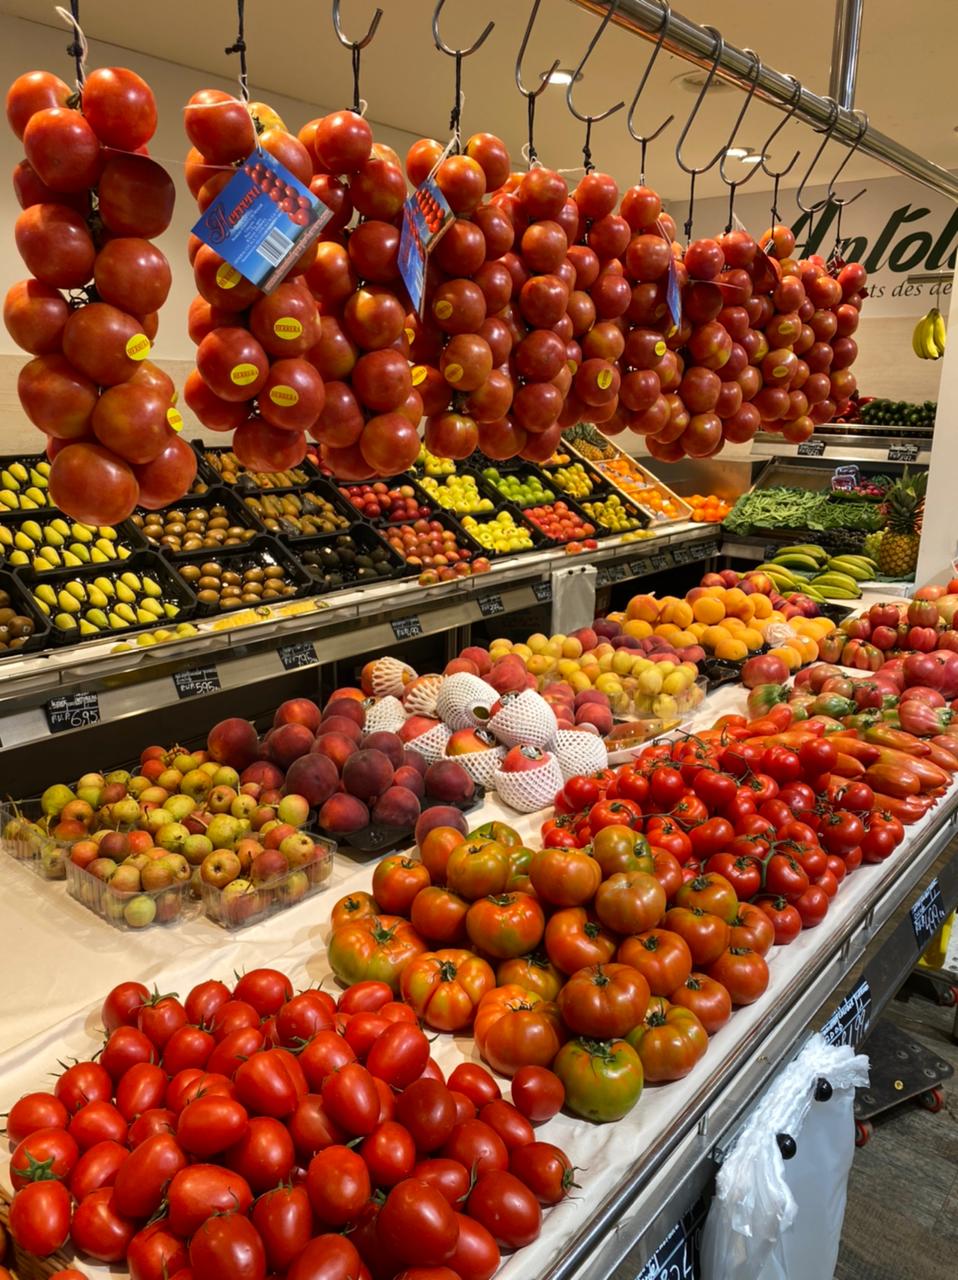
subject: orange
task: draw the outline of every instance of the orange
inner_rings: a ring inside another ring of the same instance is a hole
[[[737,635],[746,629],[746,623],[739,618],[732,616],[725,619],[718,625],[728,633]]]

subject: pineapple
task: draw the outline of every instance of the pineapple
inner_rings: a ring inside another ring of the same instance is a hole
[[[913,576],[917,562],[927,480],[927,472],[910,475],[906,467],[901,478],[887,490],[884,506],[886,526],[878,551],[878,564],[880,572],[888,577],[905,578]]]

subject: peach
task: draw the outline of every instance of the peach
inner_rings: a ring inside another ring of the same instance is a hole
[[[335,792],[339,784],[339,773],[335,764],[328,756],[315,753],[310,753],[299,758],[291,765],[286,777],[286,790],[288,794],[297,794],[303,797],[311,808],[318,808]]]
[[[308,727],[300,723],[294,722],[281,725],[269,734],[269,750],[272,760],[282,768],[286,768],[299,758],[309,752],[314,740],[314,735]]]
[[[647,594],[633,596],[628,603],[626,611],[627,620],[640,620],[648,622],[654,622],[658,616],[660,607],[659,599]]]
[[[331,796],[322,807],[318,816],[319,825],[325,830],[333,834],[342,835],[353,833],[369,825],[369,812],[365,804],[355,796],[343,793],[338,793]]]
[[[427,767],[427,762],[424,756],[418,751],[406,745],[403,752],[403,765],[411,767],[415,770],[423,777]]]
[[[571,634],[570,638],[578,640],[582,648],[582,652],[586,652],[595,648],[599,641],[597,633],[592,627],[584,627],[578,629]]]
[[[422,797],[425,789],[423,774],[410,765],[401,765],[394,774],[393,787],[403,787],[409,790],[417,797]]]
[[[413,715],[408,717],[399,728],[397,735],[403,743],[407,744],[416,738],[428,732],[440,724],[438,719],[422,715]]]
[[[314,735],[321,719],[320,708],[313,702],[306,698],[295,698],[283,702],[277,709],[274,716],[273,726],[277,727],[289,723],[296,723],[305,725]]]
[[[577,727],[586,726],[594,726],[599,733],[604,735],[610,732],[613,726],[613,717],[611,709],[607,705],[603,706],[597,703],[591,703],[579,707],[575,714],[575,723]]]
[[[346,698],[356,700],[363,704],[367,695],[360,688],[349,686],[344,686],[333,691],[328,700],[327,705],[342,698]]]
[[[406,787],[392,785],[378,798],[371,812],[372,821],[386,825],[404,828],[413,828],[420,815],[421,810],[419,798]]]
[[[339,715],[326,715],[321,721],[317,733],[324,733],[337,732],[349,737],[358,744],[361,740],[363,731],[354,719]]]
[[[447,676],[459,673],[468,673],[477,676],[480,674],[479,669],[476,663],[467,658],[462,657],[458,657],[448,661],[442,673]]]
[[[466,801],[473,795],[475,788],[474,780],[461,765],[452,760],[442,760],[429,766],[425,775],[425,786],[426,794],[433,798],[446,803]]]
[[[522,660],[512,654],[505,656],[495,663],[490,672],[486,676],[484,680],[500,693],[520,690],[526,687],[528,673]]]
[[[574,705],[575,709],[588,704],[593,703],[603,706],[608,706],[606,697],[600,692],[596,690],[591,689],[581,691],[574,696]]]
[[[318,754],[329,758],[340,773],[348,757],[359,749],[356,743],[350,738],[343,734],[321,732],[314,742],[310,750],[311,754]]]
[[[352,698],[335,698],[326,703],[323,713],[323,719],[335,716],[339,716],[351,719],[361,728],[365,725],[365,709],[363,704]]]
[[[208,734],[207,745],[211,758],[218,763],[229,765],[238,770],[243,770],[257,758],[258,738],[254,726],[248,721],[238,717],[230,717],[215,724]]]
[[[490,656],[488,650],[480,646],[472,645],[474,646],[468,646],[461,651],[460,658],[471,661],[477,667],[479,675],[484,675],[492,668],[492,661]]]
[[[273,763],[266,761],[256,761],[245,768],[240,777],[241,784],[255,784],[264,790],[280,788],[284,780],[283,772]]]
[[[381,751],[374,749],[361,749],[348,758],[343,769],[342,779],[345,790],[360,799],[365,800],[380,795],[392,784],[394,768],[389,758]]]
[[[362,740],[361,745],[364,750],[372,749],[380,751],[387,756],[394,769],[399,768],[403,763],[404,746],[402,741],[397,734],[385,731],[378,731],[366,735]]]
[[[467,820],[460,810],[454,806],[439,804],[431,807],[423,811],[416,824],[415,833],[415,840],[418,845],[422,845],[429,832],[438,827],[450,827],[456,829],[464,836],[468,833],[469,827]]]

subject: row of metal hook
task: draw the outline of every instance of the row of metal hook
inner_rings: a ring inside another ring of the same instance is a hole
[[[756,154],[762,158],[739,180],[729,176],[725,165],[760,81],[763,65],[760,56],[750,49],[744,50],[751,63],[747,92],[727,140],[704,165],[689,165],[684,154],[689,134],[716,75],[725,50],[725,39],[715,27],[705,26],[714,41],[711,63],[690,113],[677,138],[674,151],[677,164],[691,179],[690,203],[694,195],[695,179],[718,165],[722,182],[731,189],[730,208],[736,194],[760,168],[774,182],[773,209],[775,213],[779,183],[796,165],[801,151],[796,150],[786,167],[773,171],[768,165],[771,144],[800,107],[803,86],[795,77],[787,76],[794,89],[784,115]],[[829,204],[844,208],[863,196],[865,189],[850,197],[838,197],[834,187],[868,130],[868,116],[864,111],[855,111],[859,124],[858,135],[829,182],[824,197],[815,203],[805,204],[803,197],[813,171],[835,131],[841,111],[838,103],[830,98],[830,119],[820,131],[823,137],[795,192],[796,203],[805,213],[814,214]],[[566,102],[571,115],[586,126],[585,165],[591,167],[589,144],[592,126],[611,117],[626,106],[622,100],[597,113],[582,113],[575,101],[575,87],[604,32],[619,8],[619,0],[611,0],[566,88]],[[657,139],[674,119],[673,112],[652,133],[640,134],[635,123],[637,108],[670,27],[673,15],[667,0],[655,0],[663,13],[656,41],[627,113],[627,127],[631,137],[641,145],[640,181],[644,183],[648,144]],[[542,0],[534,0],[515,62],[515,81],[519,92],[528,100],[530,160],[535,160],[533,126],[536,99],[544,92],[560,64],[558,58],[532,88],[523,79],[522,64]],[[440,17],[447,0],[437,0],[432,18],[432,33],[436,49],[456,60],[458,105],[461,61],[481,48],[496,26],[490,20],[476,40],[466,48],[449,46],[440,33]],[[342,0],[333,0],[333,21],[337,37],[352,53],[358,93],[358,53],[372,41],[384,12],[377,7],[367,32],[360,40],[350,40],[343,32],[340,12]]]

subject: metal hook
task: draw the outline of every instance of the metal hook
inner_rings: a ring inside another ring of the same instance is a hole
[[[831,98],[826,98],[829,103],[830,115],[829,120],[822,131],[824,136],[798,186],[795,196],[798,207],[805,213],[812,214],[821,209],[827,202],[827,195],[818,202],[810,206],[806,206],[802,200],[804,189],[816,164],[832,136],[837,123],[840,109],[838,102]]]
[[[674,119],[674,113],[670,114],[652,134],[640,135],[634,127],[634,117],[640,99],[662,46],[671,21],[671,8],[666,0],[658,0],[662,13],[662,19],[655,45],[645,70],[640,81],[628,112],[627,127],[631,137],[641,145],[640,174],[640,181],[644,186],[646,157],[648,145],[657,138]]]
[[[598,114],[587,115],[579,112],[573,101],[574,88],[605,29],[618,8],[619,0],[613,0],[606,11],[582,58],[575,69],[566,90],[566,100],[568,108],[573,116],[589,128],[594,124],[605,120],[625,106],[624,100],[619,102]]]
[[[837,205],[840,211],[856,201],[866,193],[867,188],[863,188],[855,196],[844,198],[836,196],[834,192],[834,186],[842,172],[860,145],[865,133],[869,126],[869,118],[866,112],[857,109],[853,112],[859,120],[859,131],[855,140],[838,169],[833,176],[829,184],[826,194],[826,201]]]
[[[551,77],[560,65],[560,59],[556,58],[550,68],[541,78],[541,82],[537,88],[531,89],[524,84],[522,76],[522,64],[541,2],[541,0],[534,0],[530,15],[515,63],[515,82],[520,93],[528,99],[534,99],[541,95],[549,85]]]
[[[473,54],[481,47],[493,30],[495,25],[495,21],[490,21],[477,39],[470,47],[455,49],[447,45],[440,36],[439,29],[439,17],[447,0],[437,0],[432,21],[432,30],[434,42],[437,49],[449,56],[460,60]]]
[[[332,7],[333,22],[336,36],[342,45],[351,50],[361,50],[367,47],[375,35],[383,15],[383,10],[377,7],[365,36],[357,41],[348,40],[342,29],[340,12],[341,8],[341,0],[333,0]]]
[[[766,161],[768,157],[770,145],[795,114],[800,103],[803,87],[801,83],[797,78],[787,75],[786,78],[793,82],[793,98],[785,115],[772,131],[762,148],[762,158],[759,166],[768,177],[776,181],[787,175],[797,162],[801,150],[796,150],[787,166],[779,171],[771,171],[767,166]]]
[[[718,30],[710,26],[703,27],[712,35],[715,42],[715,48],[710,69],[695,101],[691,113],[682,129],[675,146],[675,158],[680,168],[692,177],[694,183],[695,177],[708,171],[717,163],[724,153],[725,145],[721,146],[714,156],[705,166],[698,168],[691,167],[684,162],[681,153],[690,129],[702,105],[705,96],[713,81],[725,47],[724,38]]]
[[[754,165],[740,180],[729,180],[726,175],[725,167],[728,154],[734,143],[735,139],[748,108],[754,96],[761,73],[762,63],[758,55],[750,49],[743,50],[750,60],[751,65],[749,73],[749,86],[744,103],[734,124],[719,165],[719,171],[722,182],[734,191],[744,185],[750,180],[758,166]]]

